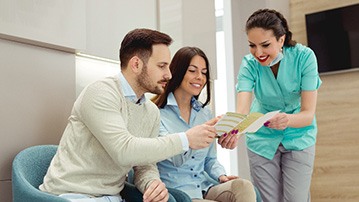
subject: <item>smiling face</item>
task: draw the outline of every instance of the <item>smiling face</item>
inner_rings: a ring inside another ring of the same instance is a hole
[[[283,46],[285,37],[285,35],[281,36],[277,41],[276,37],[273,34],[273,30],[267,30],[260,28],[253,28],[249,30],[248,29],[247,34],[248,40],[251,54],[253,55],[262,66],[268,66],[277,56]]]
[[[207,80],[207,78],[206,74],[208,70],[205,60],[201,57],[201,56],[197,55],[192,58],[182,81],[179,87],[176,91],[182,91],[182,93],[186,94],[190,97],[199,95],[206,84]]]

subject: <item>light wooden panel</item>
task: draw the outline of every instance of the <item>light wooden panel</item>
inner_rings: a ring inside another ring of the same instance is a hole
[[[338,73],[330,75],[321,75],[323,83],[319,90],[317,107],[318,135],[316,150],[316,156],[313,177],[311,187],[311,197],[313,202],[359,201],[359,155],[357,142],[359,138],[359,71],[338,74]],[[303,44],[307,45],[307,40],[305,24],[305,14],[336,8],[359,3],[359,0],[343,0],[339,1],[327,0],[319,0],[315,1],[303,0],[290,0],[290,28],[293,33],[293,38],[297,41]]]
[[[318,128],[319,128],[316,151],[315,167],[312,182],[311,193],[313,202],[355,201],[359,201],[359,154],[358,150],[359,130],[359,71],[329,75],[322,75],[323,84],[319,90],[317,109]]]

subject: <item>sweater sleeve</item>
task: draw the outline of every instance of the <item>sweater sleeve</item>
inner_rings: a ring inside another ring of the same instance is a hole
[[[148,164],[150,165],[140,166],[135,166],[134,169],[134,183],[137,188],[143,193],[145,192],[146,188],[150,185],[152,181],[156,179],[160,180],[159,173],[156,164]]]
[[[114,162],[120,166],[126,166],[145,165],[157,162],[178,154],[182,152],[182,144],[179,135],[175,134],[164,137],[150,138],[137,137],[129,133],[122,112],[125,108],[125,101],[116,88],[104,82],[97,82],[87,88],[82,97],[77,108],[78,112],[76,112],[83,122],[104,148],[114,161]],[[156,120],[149,120],[148,124],[159,124],[159,113],[157,110],[157,116]],[[153,137],[153,134],[146,136],[149,137]],[[142,116],[146,119],[146,113]]]
[[[156,179],[160,180],[159,172],[155,163],[154,163],[142,166],[136,166],[132,169],[134,169],[134,183],[137,188],[143,193],[144,193],[147,188],[152,182],[152,181]],[[151,137],[158,137],[159,133],[159,123],[152,128]],[[155,122],[159,122],[160,118],[159,114],[157,114]],[[158,109],[156,105],[156,110]],[[154,154],[150,154],[148,155],[152,155]]]

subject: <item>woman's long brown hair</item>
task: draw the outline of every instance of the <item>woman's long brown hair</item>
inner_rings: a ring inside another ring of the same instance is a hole
[[[196,47],[183,47],[177,51],[172,60],[170,64],[170,70],[172,74],[172,79],[168,83],[165,89],[165,92],[160,95],[158,95],[151,99],[159,108],[163,108],[167,103],[167,98],[169,93],[173,92],[180,86],[183,79],[186,73],[191,61],[193,57],[197,55],[203,58],[205,61],[207,69],[206,76],[206,88],[207,94],[206,101],[204,102],[202,107],[206,106],[210,102],[211,94],[210,79],[210,75],[209,62],[207,57],[204,52],[200,49]],[[198,99],[199,94],[194,97]]]

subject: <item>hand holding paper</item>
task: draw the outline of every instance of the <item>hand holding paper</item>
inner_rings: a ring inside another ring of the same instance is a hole
[[[265,122],[266,122],[278,113],[281,112],[278,110],[276,111],[269,112],[265,114],[264,114],[257,112],[250,113],[249,115],[245,115],[233,112],[227,112],[215,125],[215,126],[217,133],[217,137],[230,133],[240,135],[247,133],[255,133],[258,129],[262,127]]]

